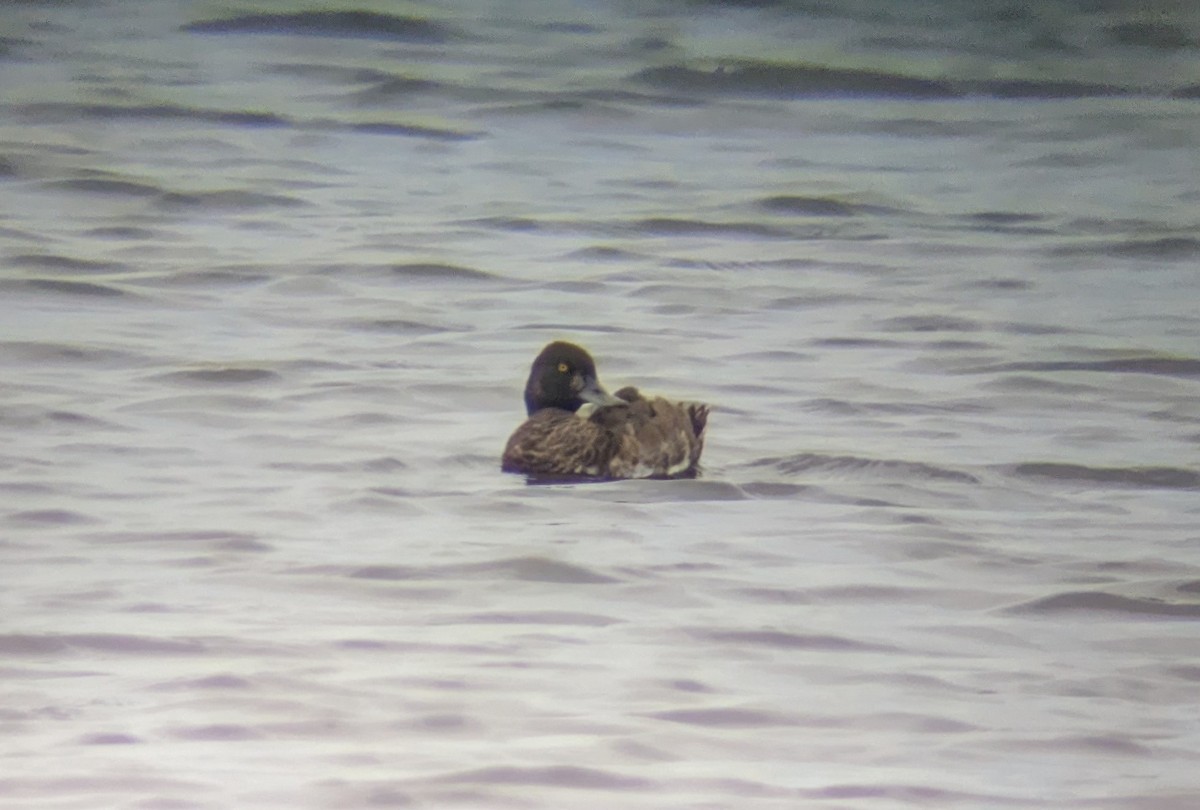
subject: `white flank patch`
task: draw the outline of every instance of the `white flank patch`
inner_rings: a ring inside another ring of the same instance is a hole
[[[680,461],[669,467],[667,471],[667,476],[674,476],[687,470],[691,464],[690,459],[686,453],[685,454],[684,458]]]

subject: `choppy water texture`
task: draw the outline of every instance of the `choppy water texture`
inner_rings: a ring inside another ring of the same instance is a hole
[[[8,3],[0,14],[0,527],[0,803],[6,808],[412,807],[613,808],[1193,808],[1200,789],[1200,239],[1200,14],[1182,3],[801,3],[446,3],[415,6],[134,2]],[[497,469],[532,356],[555,337],[588,345],[606,383],[713,403],[704,474],[694,481],[531,487]]]

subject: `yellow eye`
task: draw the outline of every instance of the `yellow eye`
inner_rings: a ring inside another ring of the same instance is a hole
[[[558,364],[558,371],[561,373],[567,373],[569,369],[568,364],[564,362]]]

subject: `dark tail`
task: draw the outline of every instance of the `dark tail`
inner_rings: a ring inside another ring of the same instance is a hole
[[[700,403],[688,403],[686,407],[691,423],[694,434],[697,438],[702,438],[705,430],[710,409],[708,405]]]

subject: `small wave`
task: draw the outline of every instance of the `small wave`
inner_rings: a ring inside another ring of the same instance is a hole
[[[1152,48],[1160,50],[1176,50],[1196,47],[1200,42],[1190,36],[1186,30],[1179,26],[1165,21],[1131,21],[1111,25],[1105,30],[1117,44]]]
[[[856,726],[876,732],[883,730],[890,730],[921,734],[962,734],[980,731],[980,726],[934,715],[926,715],[908,712],[882,712],[865,715],[852,721]]]
[[[997,211],[982,211],[966,215],[966,218],[972,221],[984,224],[1002,225],[1025,224],[1042,221],[1046,219],[1044,215],[1019,212]]]
[[[944,331],[965,332],[973,332],[981,330],[981,326],[976,322],[961,318],[942,315],[919,315],[915,316],[903,316],[890,318],[882,322],[881,327],[884,331],[899,332],[940,332]]]
[[[476,226],[511,232],[530,232],[550,229],[549,225],[533,219],[524,217],[507,217],[498,216],[494,217],[486,217],[464,221],[463,224]]]
[[[968,282],[965,286],[971,288],[990,290],[1012,291],[1017,290],[1028,290],[1034,287],[1034,283],[1024,280],[1009,278],[993,278]],[[1058,327],[1057,332],[1063,332],[1067,330]]]
[[[215,414],[226,412],[248,412],[277,410],[280,404],[275,397],[209,393],[185,394],[137,400],[121,407],[122,410],[146,413],[161,413],[188,414],[200,419],[213,419]]]
[[[577,476],[526,476],[526,485],[533,487],[546,487],[564,485],[597,488],[594,497],[601,499],[610,499],[623,504],[640,503],[668,503],[728,501],[747,500],[748,496],[741,487],[731,483],[700,478],[704,470],[698,470],[669,480],[657,479],[642,479],[635,481],[600,478],[581,478]]]
[[[558,281],[544,283],[540,285],[543,290],[550,290],[583,295],[592,294],[600,294],[605,292],[609,289],[604,283],[600,282],[578,281]]]
[[[822,397],[809,400],[804,406],[806,410],[835,414],[841,416],[882,415],[938,415],[988,412],[988,407],[973,403],[927,404],[908,402],[876,402],[843,400],[834,398]]]
[[[596,245],[579,249],[567,254],[566,258],[571,260],[588,261],[603,261],[608,262],[627,261],[639,258],[639,254],[621,248],[605,245]]]
[[[1013,473],[1021,477],[1052,478],[1056,480],[1092,484],[1124,486],[1138,488],[1176,489],[1200,489],[1200,473],[1190,469],[1167,467],[1135,467],[1113,468],[1093,467],[1064,463],[1023,463],[1010,468]]]
[[[256,285],[273,280],[274,276],[253,265],[228,265],[223,267],[196,271],[176,270],[162,276],[148,277],[143,276],[140,281],[144,284],[151,281],[161,286],[178,288],[195,287],[211,288],[221,286],[237,286]]]
[[[130,745],[143,743],[145,740],[136,736],[122,733],[104,732],[86,734],[79,738],[78,743],[82,745]]]
[[[8,409],[0,412],[0,426],[25,428],[42,425],[55,425],[76,428],[89,428],[109,430],[123,430],[118,424],[86,414],[74,411],[58,410],[39,410],[31,412],[22,410]]]
[[[1134,756],[1147,757],[1156,756],[1153,748],[1117,734],[1110,735],[1068,735],[1035,741],[1023,741],[1022,746],[1033,746],[1060,753],[1066,750],[1074,750],[1084,754],[1118,755],[1124,757]]]
[[[253,682],[245,678],[229,674],[218,674],[209,676],[168,681],[149,687],[152,691],[185,692],[215,690],[251,690],[257,688]]]
[[[510,573],[515,579],[523,581],[548,582],[571,584],[601,584],[617,582],[618,580],[583,567],[539,557],[524,557],[499,562],[497,567]]]
[[[771,349],[767,350],[736,352],[724,355],[723,360],[740,364],[745,363],[772,363],[776,364],[808,362],[814,359],[811,353],[782,349]]]
[[[1200,258],[1200,239],[1192,237],[1166,237],[1152,240],[1130,240],[1111,244],[1106,250],[1110,255],[1133,258],[1179,260]]]
[[[170,729],[168,733],[174,738],[189,741],[234,741],[253,740],[261,738],[263,734],[246,726],[235,724],[213,724],[211,725],[185,727],[174,729]]]
[[[796,497],[811,491],[812,487],[802,485],[766,482],[750,482],[742,485],[742,490],[750,497],[766,499],[786,499]]]
[[[554,33],[562,33],[580,35],[589,35],[601,33],[606,29],[598,25],[579,21],[552,21],[533,25],[533,30]]]
[[[455,281],[472,282],[494,281],[501,280],[499,276],[480,269],[459,265],[437,262],[421,262],[400,262],[389,264],[338,264],[321,266],[321,272],[333,276],[365,275],[375,277],[392,277],[408,281],[451,282]],[[382,324],[391,323],[398,326],[403,325],[404,321],[384,321],[376,322]],[[447,331],[443,328],[437,331]]]
[[[1064,150],[1049,153],[1027,160],[1018,161],[1015,165],[1024,168],[1079,169],[1110,166],[1110,159],[1106,156],[1098,154],[1086,154],[1079,151]]]
[[[118,298],[131,296],[130,294],[116,287],[88,282],[69,281],[53,279],[36,278],[4,282],[0,282],[0,289],[8,289],[44,293],[53,293],[76,296],[83,296],[103,298]]]
[[[1200,604],[1169,602],[1157,599],[1130,597],[1098,591],[1083,591],[1062,593],[1029,601],[1009,608],[1010,612],[1021,613],[1054,614],[1069,612],[1095,612],[1118,613],[1141,616],[1200,618]]]
[[[186,193],[173,192],[165,193],[160,197],[160,204],[170,207],[245,210],[252,210],[271,207],[300,207],[309,204],[299,198],[281,195],[235,189]]]
[[[1016,212],[994,211],[982,211],[960,217],[968,229],[983,233],[1031,235],[1049,235],[1057,232],[1046,223],[1048,218],[1041,215]]]
[[[497,766],[446,774],[439,780],[454,783],[468,783],[533,786],[591,790],[646,790],[655,787],[655,783],[649,780],[595,768],[564,765],[538,767]]]
[[[144,654],[193,654],[205,652],[205,646],[197,642],[173,640],[121,634],[52,634],[36,635],[14,634],[0,635],[0,654],[33,655],[56,654],[73,650],[85,650],[94,652]]]
[[[794,650],[798,649],[846,652],[873,652],[896,651],[895,647],[859,641],[840,636],[816,634],[801,634],[772,630],[714,630],[705,629],[694,631],[693,635],[703,640],[725,644],[759,646],[780,649]]]
[[[42,364],[53,363],[120,364],[140,364],[148,362],[148,358],[129,352],[85,346],[31,341],[0,342],[0,357],[16,358],[22,362]]]
[[[670,722],[714,728],[749,728],[788,725],[795,725],[795,721],[781,714],[742,708],[699,708],[662,711],[649,714],[649,717]]]
[[[265,465],[268,469],[310,473],[341,474],[349,471],[349,465],[335,462],[308,462],[293,461],[289,462],[270,462]]]
[[[398,263],[390,266],[390,270],[396,275],[408,280],[471,281],[496,280],[497,277],[485,271],[464,266],[431,262],[425,263],[417,262],[415,263]]]
[[[536,330],[542,332],[558,334],[568,332],[610,334],[617,334],[625,331],[620,327],[614,326],[610,323],[560,322],[548,322],[534,322],[517,324],[512,327],[517,330]]]
[[[929,116],[911,116],[902,118],[892,117],[884,117],[856,124],[853,129],[846,132],[865,133],[874,133],[890,137],[921,140],[936,139],[954,139],[958,138],[971,139],[981,136],[986,130],[987,125],[981,122],[961,120],[957,121],[937,120]]]
[[[16,111],[43,123],[64,123],[82,118],[105,120],[174,120],[246,127],[289,128],[308,129],[321,131],[338,130],[370,134],[395,135],[445,141],[466,141],[480,137],[479,133],[465,132],[447,128],[388,121],[351,123],[322,119],[295,119],[269,112],[191,107],[170,104],[138,105],[56,102],[38,102],[17,106]],[[133,188],[126,188],[125,193],[150,194]],[[104,186],[93,186],[92,191],[102,191]],[[117,193],[110,188],[109,193]]]
[[[1200,359],[1194,358],[1157,355],[1148,355],[1095,361],[1041,361],[1008,363],[971,369],[968,373],[1019,372],[1032,372],[1036,371],[1053,372],[1071,371],[1152,374],[1176,377],[1200,377]]]
[[[465,132],[457,130],[421,125],[406,124],[393,122],[365,122],[350,125],[348,129],[360,133],[424,138],[433,140],[448,141],[464,141],[475,140],[481,136],[477,133]]]
[[[1135,95],[1136,90],[1107,83],[1046,79],[947,80],[876,70],[841,68],[811,63],[768,62],[751,60],[738,60],[711,70],[699,69],[679,64],[647,68],[631,76],[636,81],[677,91],[693,93],[727,93],[789,98],[836,97],[879,97],[940,100],[977,96],[1005,99],[1055,100]]]
[[[160,375],[154,378],[160,381],[207,385],[214,384],[226,384],[239,385],[278,380],[281,376],[276,372],[265,369],[251,368],[214,368],[212,369],[199,369],[173,372]]]
[[[873,338],[849,337],[830,337],[812,339],[811,344],[818,347],[841,348],[881,348],[885,349],[898,347],[904,345],[901,341]]]
[[[44,184],[44,188],[66,190],[78,192],[135,197],[147,197],[159,195],[163,190],[156,186],[136,181],[94,177],[85,177],[63,180],[51,181]]]
[[[400,100],[406,100],[415,94],[435,92],[447,89],[445,85],[434,80],[397,75],[384,75],[371,82],[371,86],[354,92],[348,97],[356,103],[370,106],[382,104],[391,105]],[[355,80],[352,73],[348,80]]]
[[[766,458],[755,462],[750,466],[760,467],[769,466],[786,475],[795,475],[813,472],[883,475],[887,477],[900,476],[907,480],[936,480],[975,484],[979,483],[979,479],[967,473],[922,463],[897,460],[874,459],[851,456],[834,456],[810,453],[802,453],[791,456]]]
[[[71,510],[59,509],[45,509],[43,510],[28,510],[15,512],[7,516],[8,521],[17,523],[60,526],[93,524],[96,520],[82,513]]]
[[[6,656],[29,655],[41,656],[63,652],[67,649],[67,644],[58,637],[53,635],[0,634],[0,652]]]
[[[1174,236],[1155,239],[1129,239],[1113,241],[1089,242],[1056,247],[1051,249],[1051,254],[1059,256],[1098,256],[1133,259],[1167,261],[1191,260],[1200,257],[1200,238],[1181,236]]]
[[[349,572],[348,576],[357,579],[392,581],[405,581],[413,579],[424,578],[426,575],[416,569],[410,567],[391,565],[370,565]]]
[[[125,269],[125,265],[119,263],[78,258],[53,254],[18,254],[7,259],[7,264],[16,266],[47,270],[56,270],[75,273],[84,272],[110,272]]]
[[[122,120],[179,120],[244,127],[289,127],[320,131],[343,131],[438,140],[472,140],[480,137],[479,133],[459,131],[444,127],[410,124],[398,121],[365,121],[348,124],[341,121],[321,119],[311,120],[291,119],[286,116],[249,110],[214,109],[201,107],[185,107],[178,104],[115,104],[56,102],[35,102],[16,107],[17,112],[37,121],[58,124],[79,119]],[[152,188],[125,187],[121,193],[118,187],[92,184],[89,188],[85,181],[83,191],[102,191],[149,196]],[[281,198],[284,204],[299,204],[288,198]],[[81,181],[68,180],[66,184],[77,184]]]
[[[519,113],[561,113],[584,113],[590,119],[596,119],[603,116],[615,119],[625,119],[633,116],[630,105],[656,105],[661,103],[659,99],[649,98],[642,94],[601,91],[581,91],[534,95],[531,100],[494,108],[496,112]]]
[[[273,127],[289,126],[292,122],[284,117],[263,112],[219,110],[189,107],[169,104],[143,105],[129,105],[90,103],[52,102],[37,102],[20,105],[16,108],[19,113],[51,122],[66,122],[84,118],[104,120],[138,119],[186,120],[246,126]]]
[[[1008,334],[1025,335],[1054,335],[1071,334],[1072,330],[1063,326],[1038,323],[1018,322],[995,322],[994,327]],[[1033,284],[1014,287],[1017,289],[1032,289]],[[1014,289],[1013,287],[1004,287],[1004,289]]]
[[[1068,395],[1095,394],[1097,390],[1094,386],[1066,382],[1050,378],[1031,375],[1008,375],[983,383],[982,387],[995,390],[1039,393],[1044,392],[1059,393]]]
[[[412,320],[397,318],[386,318],[382,319],[364,319],[345,322],[345,328],[357,331],[375,331],[405,335],[427,335],[452,331],[450,327]]]
[[[562,611],[526,611],[524,612],[503,612],[481,613],[445,617],[438,619],[436,623],[453,625],[464,624],[537,625],[571,626],[588,627],[604,627],[623,622],[622,620],[608,616],[596,614]]]
[[[640,219],[629,224],[630,229],[640,234],[675,236],[682,235],[739,235],[761,237],[790,237],[791,233],[781,228],[750,222],[715,222],[683,218],[661,217]]]
[[[232,33],[357,38],[436,44],[446,42],[453,35],[449,27],[420,17],[394,15],[358,10],[335,10],[269,14],[254,14],[194,22],[182,26],[183,31],[193,33]]]
[[[161,238],[161,234],[153,230],[146,228],[127,226],[104,226],[85,230],[84,235],[94,238],[103,239],[112,239],[126,241],[146,241]]]
[[[541,557],[519,557],[479,563],[421,568],[387,564],[369,565],[346,572],[346,576],[356,579],[395,581],[449,579],[466,577],[474,579],[482,575],[490,578],[503,577],[524,581],[565,583],[572,584],[597,584],[617,582],[618,580],[586,568]]]
[[[712,70],[700,70],[680,65],[647,68],[633,75],[635,80],[678,91],[700,91],[754,94],[778,97],[877,96],[912,98],[955,98],[964,94],[949,83],[885,72],[835,68],[805,63],[792,64],[748,61]]]
[[[809,259],[795,258],[772,259],[716,260],[705,258],[673,258],[665,261],[666,266],[679,268],[724,271],[738,271],[768,269],[807,270],[819,267],[828,268],[828,264]],[[812,292],[802,295],[790,296],[782,295],[786,288],[778,288],[781,295],[777,300],[790,301],[794,303],[816,302],[816,306],[862,301],[860,296],[833,294],[823,294]],[[631,276],[621,280],[640,280]]]
[[[784,214],[820,217],[849,217],[864,213],[880,213],[890,211],[885,207],[849,203],[833,198],[790,195],[774,195],[759,200],[758,205],[766,210]]]
[[[990,80],[986,81],[968,83],[964,85],[971,93],[1000,99],[1035,100],[1076,99],[1128,95],[1130,91],[1115,85],[1065,80]]]
[[[341,84],[352,84],[359,85],[385,82],[397,78],[401,78],[397,74],[378,69],[318,63],[282,63],[263,66],[265,72],[277,75],[296,77],[303,79]]]
[[[105,542],[116,543],[132,543],[145,542],[160,543],[165,541],[172,543],[211,543],[224,546],[237,541],[250,541],[254,536],[249,534],[221,529],[196,529],[176,531],[126,531],[104,534]]]
[[[839,805],[844,806],[848,800],[858,800],[854,806],[862,806],[868,799],[873,806],[885,805],[916,807],[945,807],[994,806],[1002,804],[1014,807],[1028,806],[1028,802],[994,795],[977,794],[926,785],[880,782],[868,784],[845,783],[803,790],[803,795],[808,798],[822,800],[839,800]]]

